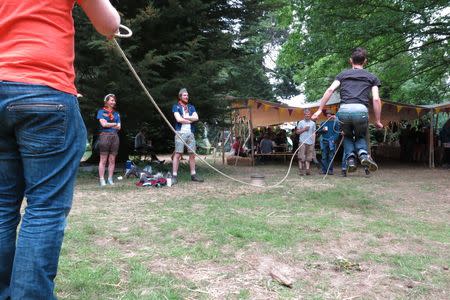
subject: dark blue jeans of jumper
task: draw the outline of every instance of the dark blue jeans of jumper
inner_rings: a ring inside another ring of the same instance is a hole
[[[366,133],[368,129],[368,112],[344,112],[338,111],[337,116],[340,123],[341,128],[344,133],[344,151],[346,155],[345,159],[347,160],[350,156],[356,157],[368,153],[368,148],[366,138]]]
[[[82,119],[76,97],[45,86],[0,81],[0,299],[54,299],[54,279],[57,273],[57,267],[67,219],[71,207],[76,174],[80,160],[85,150],[86,140],[86,129]],[[26,205],[22,218],[19,210],[25,197]],[[18,234],[16,228],[22,220]]]

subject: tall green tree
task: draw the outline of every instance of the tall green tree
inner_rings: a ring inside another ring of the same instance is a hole
[[[450,27],[449,8],[448,1],[410,0],[406,1],[370,0],[365,1],[353,0],[334,1],[330,0],[292,0],[283,7],[283,20],[291,35],[283,46],[278,62],[279,68],[294,68],[293,78],[297,84],[303,84],[307,97],[310,101],[317,100],[322,95],[323,91],[338,72],[348,66],[348,59],[352,48],[359,46],[367,48],[369,55],[368,69],[378,75],[382,81],[381,95],[385,98],[407,103],[428,103],[441,102],[449,99],[450,61],[449,51]]]
[[[271,86],[262,68],[264,53],[261,49],[263,42],[257,39],[250,39],[251,32],[264,16],[264,11],[269,8],[261,1],[195,0],[175,1],[151,1],[140,0],[136,1],[118,1],[114,3],[122,15],[122,22],[134,31],[131,39],[120,39],[119,42],[149,90],[166,115],[172,120],[171,106],[176,102],[178,90],[182,87],[186,87],[199,113],[201,121],[211,122],[222,117],[224,110],[228,104],[224,100],[224,95],[273,98]],[[111,43],[99,36],[89,24],[80,8],[75,8],[74,16],[77,27],[76,65],[78,89],[85,96],[81,101],[82,111],[89,127],[93,133],[96,126],[95,111],[102,103],[103,96],[108,93],[115,93],[118,98],[118,108],[124,120],[124,130],[135,132],[143,122],[152,128],[155,140],[172,140],[172,135],[146,97]]]

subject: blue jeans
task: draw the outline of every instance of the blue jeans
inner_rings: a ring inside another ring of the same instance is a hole
[[[333,172],[333,167],[332,160],[334,156],[335,152],[335,147],[336,147],[334,139],[330,141],[323,139],[320,140],[320,144],[322,155],[322,173],[326,173],[328,168],[329,168],[328,172]]]
[[[76,174],[80,160],[85,150],[86,138],[86,131],[75,96],[44,86],[0,81],[0,299],[53,299],[54,281],[57,271],[58,261],[68,214],[71,208]],[[19,209],[25,196],[27,204],[22,218]],[[21,218],[23,222],[17,235],[17,228]]]
[[[366,133],[368,129],[368,112],[343,112],[339,111],[337,115],[341,128],[344,133],[344,153],[346,153],[345,159],[348,159],[348,157],[352,156],[356,157],[356,155],[367,154],[368,152],[368,148],[366,140]]]

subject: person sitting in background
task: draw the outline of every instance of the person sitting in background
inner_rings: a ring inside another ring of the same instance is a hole
[[[292,152],[294,152],[298,149],[299,143],[299,135],[296,131],[296,128],[293,128],[291,132],[290,139],[291,137],[292,145]]]
[[[235,141],[232,145],[231,147],[232,149],[232,155],[237,156],[246,157],[247,155],[247,154],[242,146],[241,142],[241,138],[240,136],[236,136]]]
[[[147,128],[143,127],[138,133],[135,137],[135,142],[134,146],[137,153],[141,155],[150,155],[151,161],[155,161],[159,163],[164,163],[164,160],[159,160],[156,155],[154,151],[154,148],[151,140],[147,140],[148,130]]]
[[[263,138],[260,143],[260,153],[262,154],[261,159],[261,161],[265,161],[268,157],[268,156],[264,154],[271,154],[273,151],[273,144],[272,140],[269,139],[269,135],[268,134],[264,134]]]
[[[440,139],[444,149],[443,167],[446,168],[450,168],[450,119],[446,121],[446,122],[441,130],[439,134]]]

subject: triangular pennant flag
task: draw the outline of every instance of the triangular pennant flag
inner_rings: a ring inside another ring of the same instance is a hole
[[[416,111],[419,116],[420,114],[420,113],[422,110],[422,108],[420,108],[416,107]]]
[[[270,106],[268,105],[263,104],[263,109],[264,111],[268,111],[270,108]]]
[[[396,106],[397,108],[397,113],[401,112],[399,111],[404,107],[402,106],[398,106],[400,105]]]
[[[437,113],[438,113],[442,110],[440,108],[436,108],[435,111]]]
[[[293,109],[288,109],[289,116],[291,116],[293,111]]]
[[[385,102],[381,101],[381,108],[384,106]]]
[[[258,102],[257,103],[257,106],[256,106],[258,110],[262,105],[262,103]]]

